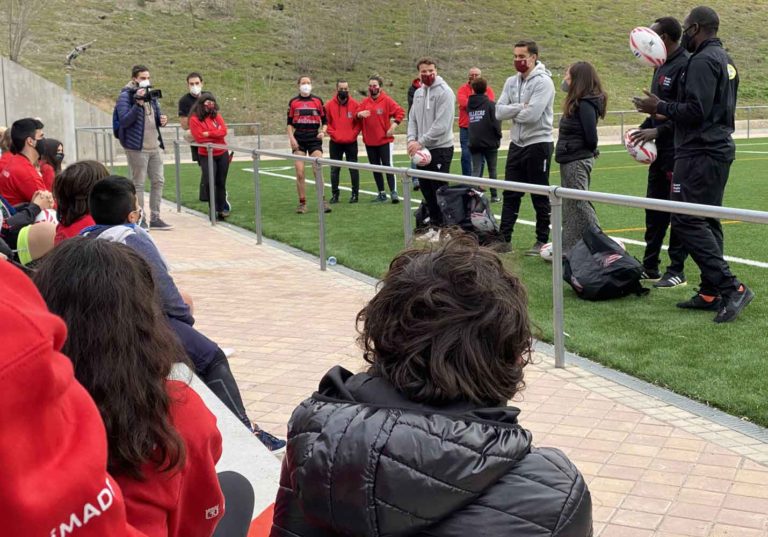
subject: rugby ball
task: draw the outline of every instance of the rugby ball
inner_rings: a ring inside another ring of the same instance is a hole
[[[58,224],[57,214],[55,210],[51,209],[42,209],[36,218],[34,223],[45,222],[50,222],[54,224]]]
[[[540,251],[540,257],[546,261],[552,262],[553,258],[553,246],[551,242],[545,244]]]
[[[629,129],[624,136],[624,144],[629,154],[638,162],[644,164],[651,164],[657,159],[657,148],[655,142],[649,141],[635,145],[634,144],[630,137],[637,129]]]
[[[428,165],[431,161],[431,154],[429,150],[425,147],[421,149],[416,151],[413,155],[411,159],[414,165],[422,167]]]
[[[636,58],[645,64],[655,68],[664,64],[667,58],[667,52],[666,47],[658,34],[647,27],[636,27],[630,32],[629,39],[629,43],[630,49]]]

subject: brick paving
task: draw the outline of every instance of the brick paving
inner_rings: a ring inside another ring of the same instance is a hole
[[[533,432],[535,444],[557,447],[565,451],[585,475],[593,496],[596,537],[677,537],[688,536],[739,537],[768,536],[768,445],[734,430],[574,366],[556,370],[550,357],[537,353],[536,362],[526,370],[527,389],[512,403],[522,408],[520,423]],[[293,408],[313,391],[324,372],[337,363],[356,371],[364,366],[356,342],[355,315],[376,290],[369,283],[333,270],[321,272],[316,263],[270,245],[257,246],[254,237],[220,226],[212,227],[197,215],[173,213],[168,206],[162,217],[177,227],[172,232],[155,232],[154,238],[171,265],[176,283],[194,296],[197,327],[224,347],[233,347],[238,351],[230,360],[251,418],[269,431],[282,436]]]

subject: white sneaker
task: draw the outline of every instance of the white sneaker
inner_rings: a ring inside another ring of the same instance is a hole
[[[439,236],[439,231],[433,229],[429,229],[426,233],[416,236],[415,240],[432,242],[436,241]]]
[[[236,350],[233,348],[221,348],[221,349],[224,354],[227,359],[236,353]]]

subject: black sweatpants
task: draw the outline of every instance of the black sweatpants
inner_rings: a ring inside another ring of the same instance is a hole
[[[390,143],[378,146],[365,145],[369,163],[377,165],[390,166],[391,164],[391,148]],[[383,174],[379,172],[373,172],[378,192],[385,192],[384,186]],[[396,188],[395,178],[393,174],[386,174],[388,184],[390,192],[397,189]]]
[[[429,179],[419,178],[420,188],[428,209],[430,218],[431,225],[436,226],[440,226],[443,224],[441,212],[437,200],[436,193],[439,188],[448,182]],[[431,161],[427,166],[417,167],[418,170],[439,172],[449,174],[454,150],[453,146],[452,147],[440,148],[430,149],[431,157]]]
[[[731,272],[729,267],[723,256],[723,232],[719,219],[673,214],[671,219],[672,229],[680,239],[685,249],[697,264],[701,272],[700,292],[704,294],[729,296],[736,293],[741,283]],[[671,200],[718,206],[722,205],[724,190],[728,179],[731,162],[717,160],[707,155],[698,155],[694,157],[676,159],[674,169]]]
[[[229,165],[229,154],[226,152],[221,155],[213,157],[214,165],[215,206],[215,211],[219,213],[227,209],[226,196],[227,198],[226,183]],[[209,192],[209,183],[208,156],[204,156],[200,155],[198,163],[201,168],[202,173],[201,180],[201,192]],[[201,198],[201,201],[208,201],[210,207],[210,199],[205,200]]]
[[[214,530],[213,537],[246,537],[254,514],[255,496],[252,484],[243,475],[233,471],[225,471],[217,474],[226,505],[225,513]]]
[[[348,162],[358,162],[358,147],[357,142],[343,144],[335,142],[332,139],[329,143],[329,151],[331,160],[342,160],[345,155]],[[332,194],[339,194],[340,167],[332,166],[330,174],[332,190]],[[349,169],[352,189],[352,193],[357,194],[359,190],[359,170],[355,169]]]
[[[542,142],[523,147],[510,143],[505,170],[505,180],[510,181],[549,186],[550,165],[554,146],[553,142]],[[504,191],[500,230],[506,242],[510,242],[521,204],[522,192]],[[532,202],[536,215],[536,241],[544,243],[548,242],[551,210],[548,196],[540,195],[531,195]]]
[[[664,239],[671,222],[671,213],[659,211],[645,210],[646,229],[645,236],[646,247],[643,259],[643,266],[648,271],[658,271],[660,262],[660,255]],[[652,163],[649,168],[647,191],[646,197],[652,199],[670,200],[674,165],[674,159],[671,155],[659,158]],[[676,232],[672,228],[670,235],[668,254],[671,262],[665,271],[673,275],[681,275],[684,271],[684,265],[687,254]]]

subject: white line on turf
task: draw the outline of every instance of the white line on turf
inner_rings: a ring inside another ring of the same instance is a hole
[[[759,261],[737,257],[729,256],[724,256],[724,259],[729,262],[751,266],[755,267],[768,269],[768,262]],[[645,247],[645,242],[627,238],[611,235],[625,243]],[[264,171],[260,170],[263,174],[295,181],[295,176]],[[517,222],[524,225],[535,226],[535,222],[524,219],[518,219]],[[374,196],[379,195],[374,191],[360,190],[359,193]],[[340,190],[351,191],[351,188],[339,185]],[[420,202],[412,201],[412,208],[418,207]],[[253,168],[244,168],[243,171],[253,173]],[[314,180],[306,178],[306,182],[310,184],[315,184]],[[668,246],[663,244],[662,249],[668,251]],[[500,220],[500,214],[493,215]],[[327,184],[324,186],[331,186]]]

